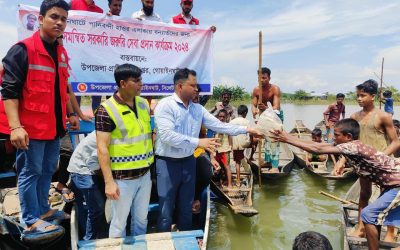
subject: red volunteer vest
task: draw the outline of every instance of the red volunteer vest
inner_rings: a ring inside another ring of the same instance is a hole
[[[52,58],[46,50],[40,37],[39,30],[34,35],[24,40],[19,42],[25,45],[27,50],[28,66],[27,78],[22,91],[22,95],[19,101],[19,117],[21,125],[24,127],[31,139],[42,140],[51,140],[55,138],[56,134],[56,124],[54,94],[54,87],[56,75],[56,68]],[[66,126],[66,104],[68,100],[67,87],[69,74],[68,71],[68,57],[65,48],[59,45],[57,48],[58,68],[62,114],[62,122],[65,130]],[[0,133],[10,134],[10,130],[6,114],[5,114],[3,102],[0,99]]]
[[[182,16],[182,14],[178,14],[178,15],[173,17],[172,19],[174,24],[187,24],[185,20]],[[199,20],[193,17],[192,18],[189,23],[191,25],[199,25]]]

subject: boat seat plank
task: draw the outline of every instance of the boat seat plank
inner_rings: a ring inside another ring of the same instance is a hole
[[[0,173],[0,179],[15,177],[16,175],[16,173],[12,172],[7,172],[5,173]]]
[[[123,249],[131,249],[174,249],[174,241],[181,239],[185,241],[189,239],[195,239],[197,247],[197,242],[196,238],[201,238],[204,234],[202,230],[191,230],[193,231],[158,233],[136,236],[129,236],[125,238],[112,238],[96,240],[84,241],[79,241],[78,243],[79,249],[85,250],[94,249]],[[156,245],[160,245],[160,247],[156,247]],[[172,246],[172,248],[167,247]],[[131,247],[128,246],[135,246]]]
[[[197,250],[199,249],[199,245],[198,244],[197,239],[192,237],[193,238],[187,238],[175,239],[174,242],[174,249],[179,250]],[[161,248],[153,248],[156,249],[164,249],[161,245]]]

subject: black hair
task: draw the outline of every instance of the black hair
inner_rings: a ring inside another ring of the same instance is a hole
[[[336,98],[345,98],[345,95],[342,93],[338,93],[336,96]]]
[[[351,118],[348,118],[340,120],[335,124],[335,128],[338,128],[342,134],[351,134],[353,140],[357,140],[359,138],[360,128],[359,123],[355,120]]]
[[[41,5],[40,8],[40,14],[41,16],[45,16],[48,10],[52,9],[54,7],[58,7],[63,9],[68,12],[70,10],[70,6],[66,1],[62,0],[44,0]]]
[[[266,67],[262,67],[261,70],[261,74],[268,74],[268,76],[269,78],[271,74],[271,70],[270,69]],[[257,69],[257,73],[260,73],[258,71]]]
[[[113,0],[108,0],[108,6],[110,6]],[[122,2],[124,0],[119,0]]]
[[[389,90],[387,90],[383,92],[383,96],[389,98],[392,96],[392,92]]]
[[[187,68],[182,68],[184,69],[179,69],[175,74],[173,79],[174,83],[174,85],[176,85],[182,80],[187,80],[189,77],[189,75],[196,76],[196,72]]]
[[[225,113],[225,114],[227,118],[228,114],[227,110],[223,109],[221,109],[217,112],[216,116],[217,118],[220,113]]]
[[[320,137],[322,136],[322,132],[321,129],[317,128],[316,128],[312,131],[311,135],[313,136]]]
[[[226,89],[222,91],[221,96],[222,97],[224,95],[229,95],[231,98],[232,94],[231,91]]]
[[[237,110],[239,116],[240,115],[246,115],[248,112],[248,107],[245,105],[240,105]]]
[[[142,71],[140,68],[132,64],[121,64],[123,65],[119,65],[115,68],[114,75],[114,76],[117,86],[120,87],[120,81],[122,80],[126,81],[130,78],[137,78],[141,77]]]
[[[400,121],[395,119],[393,121],[394,127],[400,128]]]
[[[357,91],[358,90],[361,90],[371,95],[376,95],[378,90],[378,84],[375,80],[371,79],[370,79],[356,86]]]
[[[295,238],[292,249],[295,250],[333,250],[332,246],[327,238],[323,235],[317,232],[312,231],[309,231],[301,233]]]

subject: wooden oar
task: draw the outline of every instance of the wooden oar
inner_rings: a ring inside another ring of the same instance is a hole
[[[345,204],[351,204],[360,205],[356,202],[351,200],[350,201],[346,200],[343,199],[334,195],[327,193],[323,191],[319,191],[319,194],[321,194],[328,197],[336,200],[341,202]]]
[[[382,104],[381,99],[382,101],[381,97],[382,93],[383,77],[384,60],[384,58],[382,58],[382,59],[381,71],[380,84],[380,90],[379,97],[380,103],[379,101],[380,105],[380,109],[382,108]]]
[[[301,139],[301,135],[299,127],[297,122],[295,122],[295,126],[298,134],[298,138]]]
[[[260,31],[259,34],[259,58],[258,77],[259,93],[258,104],[261,104],[262,102],[262,88],[261,77],[262,59],[262,31]],[[261,185],[261,173],[262,161],[261,156],[262,144],[262,140],[260,140],[258,146],[258,161],[259,165],[258,169],[259,185],[260,187]]]

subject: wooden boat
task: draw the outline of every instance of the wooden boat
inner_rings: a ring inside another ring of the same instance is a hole
[[[358,205],[352,204],[343,204],[342,206],[343,218],[342,223],[344,234],[344,250],[368,250],[366,238],[352,237],[350,233],[358,222]],[[356,201],[358,202],[360,190],[360,185],[358,180],[349,190],[344,198],[348,201]],[[395,243],[384,242],[383,239],[386,233],[386,227],[382,227],[381,240],[379,249],[391,249],[400,246],[400,242],[399,241]],[[374,185],[372,191],[370,202],[374,201],[380,194],[380,189]]]
[[[293,136],[295,136],[302,140],[311,141],[312,139],[311,133],[312,131],[305,126],[302,120],[297,120],[296,119],[294,128],[288,133],[292,135]],[[297,147],[290,145],[289,146],[289,147],[292,151],[295,157],[296,164],[301,168],[305,168],[306,167],[306,163],[305,159],[306,155],[307,152]]]
[[[65,224],[69,227],[68,223],[57,221],[52,221],[51,224],[60,224],[64,227],[57,231],[39,235],[37,234],[22,234],[26,227],[20,223],[20,208],[17,187],[5,188],[0,190],[0,249],[65,249],[65,244],[66,240],[69,236],[64,233]],[[61,195],[57,193],[59,195],[52,195],[49,199],[52,209],[56,209],[64,211],[65,207],[65,202],[62,201]],[[53,190],[55,185],[53,182]]]
[[[109,238],[96,240],[84,241],[79,239],[77,215],[75,212],[75,208],[72,209],[71,216],[71,250],[81,249],[79,250],[88,249],[154,249],[178,250],[189,249],[197,249],[206,250],[207,245],[210,215],[210,190],[208,186],[203,193],[201,199],[202,208],[201,213],[197,215],[193,215],[193,226],[194,230],[190,231],[159,233],[149,233],[155,231],[158,212],[158,204],[154,203],[150,204],[148,219],[149,217],[148,234],[137,236],[130,236],[122,238]]]
[[[212,180],[211,185],[210,183],[211,191],[219,198],[218,200],[225,204],[229,205],[233,212],[237,214],[241,214],[245,216],[252,216],[258,214],[257,210],[253,208],[252,203],[253,177],[253,175],[250,167],[245,159],[243,159],[241,165],[242,165],[240,175],[239,187],[234,185],[237,181],[237,177],[236,172],[232,172],[232,178],[233,188],[229,189],[225,186],[221,184],[220,180]]]
[[[304,168],[308,171],[316,175],[326,179],[337,180],[351,179],[356,177],[354,170],[350,169],[345,169],[345,171],[342,175],[338,176],[331,174],[332,170],[328,168],[329,160],[329,156],[325,161],[321,162],[310,162],[308,166],[306,163],[306,156],[307,152],[301,149],[291,145],[288,145],[293,152],[295,156],[296,164],[302,168]],[[303,140],[311,141],[312,139],[311,133],[312,131],[305,126],[302,120],[296,120],[294,128],[290,132],[291,135],[299,138]],[[317,123],[316,127],[317,129],[319,125]],[[323,124],[321,121],[319,124]]]
[[[267,165],[261,165],[261,177],[268,179],[274,179],[288,176],[290,173],[294,165],[294,155],[287,143],[280,143],[280,152],[278,170],[279,168],[279,173],[272,173],[269,171],[271,167]],[[245,149],[245,155],[251,168],[254,173],[258,176],[259,168],[259,161],[258,159],[259,155],[258,151],[260,147],[257,147],[253,156],[253,160],[249,160],[251,149]],[[261,153],[261,162],[264,162],[265,157],[264,148],[263,144],[261,147],[262,152]],[[264,144],[265,141],[264,139],[261,143]]]
[[[357,177],[356,173],[351,169],[346,168],[344,173],[340,176],[332,174],[332,170],[328,170],[327,164],[328,160],[328,157],[325,161],[321,162],[310,162],[310,164],[309,165],[305,164],[305,169],[309,172],[317,176],[319,176],[326,179],[335,180],[341,180],[355,178]]]

